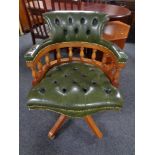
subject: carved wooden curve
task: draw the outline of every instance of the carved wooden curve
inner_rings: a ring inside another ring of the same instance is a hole
[[[32,70],[32,75],[33,79],[32,84],[34,85],[38,83],[44,76],[48,70],[52,67],[61,63],[71,62],[74,61],[78,61],[86,63],[92,64],[98,67],[107,75],[111,82],[114,86],[118,86],[119,82],[119,79],[120,71],[125,65],[125,63],[118,62],[118,60],[114,53],[104,46],[93,43],[83,42],[65,42],[61,43],[58,43],[49,45],[40,50],[33,60],[32,61],[28,61],[26,62],[28,67]],[[88,48],[91,55],[90,57],[86,57],[85,51],[87,50]],[[98,53],[102,53],[102,58],[101,60],[97,60],[97,55]],[[62,50],[65,49],[67,57],[62,55]],[[56,58],[53,58],[55,57],[51,55],[55,53],[56,54]],[[75,53],[75,49],[76,51],[76,56]]]

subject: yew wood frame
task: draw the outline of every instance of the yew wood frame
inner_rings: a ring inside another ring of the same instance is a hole
[[[86,63],[92,64],[100,68],[108,77],[111,81],[111,82],[114,86],[118,86],[119,82],[119,78],[121,69],[125,66],[125,63],[123,62],[119,62],[118,59],[111,50],[101,45],[93,43],[83,42],[60,42],[62,43],[57,43],[49,45],[41,49],[32,61],[26,61],[27,66],[32,70],[32,74],[33,80],[32,84],[34,85],[38,83],[43,77],[50,68],[61,63],[64,63],[74,61],[78,61]],[[87,58],[85,57],[84,50],[86,48],[92,49],[93,52],[92,53],[91,58]],[[60,50],[62,48],[68,48],[68,58],[62,58],[62,56]],[[73,57],[73,53],[72,49],[74,48],[80,48],[80,57]],[[103,56],[102,61],[100,61],[96,60],[96,54],[98,51],[103,52],[104,55]],[[51,60],[49,54],[51,53],[49,52],[54,52],[55,49],[56,51],[56,59]],[[41,59],[43,56],[45,59],[45,64],[42,64]]]
[[[40,81],[44,76],[49,69],[54,66],[63,63],[75,61],[80,61],[84,63],[87,63],[92,64],[98,67],[107,75],[111,82],[114,86],[118,86],[119,82],[119,79],[120,71],[125,65],[125,63],[121,62],[118,61],[118,59],[111,50],[101,45],[93,43],[83,42],[79,42],[75,41],[77,42],[63,42],[59,43],[51,44],[41,49],[32,61],[26,61],[27,66],[32,70],[32,75],[33,79],[32,84],[33,86],[40,82]],[[48,134],[48,136],[50,139],[54,137],[58,130],[63,124],[68,117],[62,114],[60,116],[54,125],[51,129]],[[90,115],[84,117],[85,120],[94,133],[98,138],[102,138],[103,135],[96,125],[93,119]],[[62,58],[62,56],[60,50],[62,48],[68,48],[68,58]],[[84,49],[87,48],[92,49],[92,53],[91,58],[86,58],[85,56]],[[79,52],[80,57],[73,57],[73,48],[80,48],[80,54]],[[103,56],[101,61],[96,60],[96,54],[98,51],[103,52]],[[50,52],[54,52],[55,49],[56,51],[56,59],[50,59]],[[45,62],[45,64],[42,64],[41,60],[44,56]]]

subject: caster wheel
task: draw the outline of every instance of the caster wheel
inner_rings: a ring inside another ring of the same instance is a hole
[[[50,133],[49,132],[48,137],[51,141],[52,140],[55,139],[55,135],[54,135]]]
[[[50,141],[51,140],[54,140],[56,136],[54,134],[52,137],[48,137]]]

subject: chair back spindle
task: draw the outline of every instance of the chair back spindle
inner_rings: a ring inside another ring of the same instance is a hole
[[[56,49],[57,53],[56,58],[57,56],[57,62],[60,63],[61,62],[61,58],[60,49],[58,49],[60,48]]]
[[[46,67],[49,67],[50,65],[50,57],[48,52],[45,56]]]
[[[83,60],[84,56],[84,47],[81,47],[80,50],[80,59]]]
[[[69,47],[69,56],[68,54],[69,58],[69,61],[72,61],[73,52],[72,51],[72,47]]]
[[[93,51],[91,59],[94,61],[95,61],[96,57],[96,49],[93,49]]]

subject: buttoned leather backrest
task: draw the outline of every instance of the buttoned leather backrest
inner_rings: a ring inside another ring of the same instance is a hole
[[[78,41],[84,41],[97,43],[100,39],[102,29],[103,29],[105,24],[108,20],[108,16],[106,14],[97,12],[87,11],[51,11],[53,12],[48,12],[44,14],[43,15],[46,22],[47,23],[50,30],[50,35],[51,39],[55,42]]]

